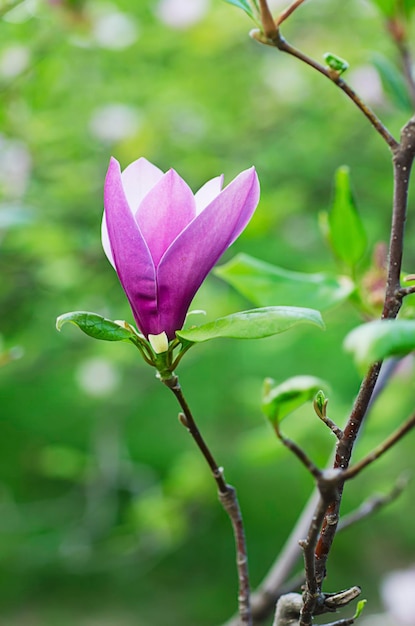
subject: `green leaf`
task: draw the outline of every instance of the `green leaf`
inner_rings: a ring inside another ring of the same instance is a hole
[[[344,73],[349,67],[349,63],[340,57],[332,53],[328,52],[323,55],[323,56],[328,66],[329,67],[334,70],[340,74]]]
[[[343,166],[336,171],[335,178],[335,187],[333,204],[328,216],[328,230],[329,239],[335,255],[352,269],[361,258],[365,252],[367,243],[367,237],[353,198],[350,187],[349,167]]]
[[[357,603],[355,615],[353,617],[355,620],[359,618],[367,602],[367,600],[366,599],[362,599]]]
[[[58,317],[56,323],[57,330],[60,331],[65,324],[71,323],[77,326],[86,334],[96,339],[111,341],[127,341],[135,338],[134,333],[126,328],[121,326],[115,322],[94,313],[83,311],[76,311],[64,314]]]
[[[241,9],[247,13],[252,19],[256,19],[253,11],[248,1],[246,0],[224,0],[224,1]]]
[[[403,0],[403,7],[405,14],[406,12],[407,17],[410,17],[413,12],[414,12],[415,8],[415,0]]]
[[[178,338],[198,343],[221,337],[244,339],[253,339],[266,337],[281,333],[298,324],[309,323],[324,329],[324,325],[320,312],[312,309],[297,307],[265,307],[236,313],[216,320],[207,324],[176,332]]]
[[[407,89],[405,80],[400,71],[392,62],[382,55],[377,53],[372,58],[372,62],[378,72],[384,88],[386,92],[394,104],[401,110],[406,113],[412,112],[413,107]]]
[[[415,321],[411,320],[379,320],[364,324],[356,328],[347,335],[344,344],[345,349],[349,352],[353,353],[355,361],[359,368],[364,370],[372,364],[385,358],[390,356],[405,355],[411,352],[415,349]]]
[[[349,278],[342,276],[337,277],[326,273],[319,273],[309,274],[290,271],[256,259],[244,254],[239,254],[226,264],[216,268],[214,272],[248,299],[256,306],[270,306],[280,303],[289,306],[303,306],[325,310],[347,299],[354,289],[353,283]]]
[[[415,8],[415,0],[372,0],[372,1],[386,18],[391,18],[401,16],[409,18],[414,10]]]
[[[396,0],[372,0],[373,3],[378,7],[382,14],[386,17],[391,17],[395,15],[396,13],[397,5]]]
[[[318,378],[311,376],[295,376],[274,387],[274,381],[271,379],[267,379],[264,384],[262,404],[262,410],[271,422],[279,422],[296,409],[309,401],[313,400],[315,396],[321,389],[321,387],[327,387],[327,383]]]

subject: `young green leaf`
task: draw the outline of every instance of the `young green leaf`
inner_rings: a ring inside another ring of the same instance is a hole
[[[380,77],[385,91],[397,108],[398,108],[404,112],[412,112],[412,103],[407,88],[405,80],[400,71],[389,59],[378,53],[373,56],[372,61]]]
[[[247,13],[252,19],[255,19],[254,13],[252,9],[252,8],[247,0],[224,0],[224,1],[241,9]]]
[[[60,331],[66,323],[71,323],[77,326],[86,334],[96,339],[111,341],[126,341],[134,339],[134,333],[126,328],[121,326],[115,322],[94,313],[83,311],[76,311],[64,314],[58,317],[56,323],[57,330]]]
[[[345,60],[338,56],[332,53],[328,52],[323,55],[323,56],[327,64],[330,69],[334,70],[340,74],[344,73],[349,67],[349,63]]]
[[[405,355],[415,350],[415,321],[411,320],[377,320],[360,326],[356,328],[347,335],[344,344],[345,349],[353,354],[356,364],[363,371],[372,364],[385,358],[390,356]]]
[[[354,283],[346,276],[335,276],[325,273],[318,273],[310,274],[290,271],[259,260],[244,254],[239,254],[226,264],[215,268],[214,272],[248,299],[256,306],[270,306],[281,303],[288,306],[304,306],[321,310],[328,309],[347,299],[354,289]]]
[[[334,201],[328,216],[328,231],[329,239],[335,254],[339,259],[352,269],[361,258],[366,251],[367,239],[363,224],[359,215],[351,192],[350,184],[349,167],[343,166],[336,171],[335,180]]]
[[[309,323],[324,329],[324,325],[320,312],[312,309],[297,307],[265,307],[232,314],[201,326],[194,327],[176,332],[178,338],[197,343],[221,337],[244,339],[252,339],[268,337],[285,331],[299,324]]]
[[[357,603],[355,615],[353,617],[354,620],[358,619],[360,616],[367,602],[367,600],[366,599],[362,599]]]
[[[273,380],[267,379],[264,384],[262,403],[262,410],[271,422],[279,422],[290,413],[307,402],[313,400],[315,396],[321,389],[321,387],[327,387],[327,383],[318,378],[311,376],[295,376],[276,386]]]

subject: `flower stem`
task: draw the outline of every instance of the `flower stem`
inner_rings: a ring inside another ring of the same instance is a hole
[[[172,375],[169,379],[160,379],[174,394],[182,410],[179,416],[180,422],[185,426],[195,442],[209,466],[218,488],[219,499],[231,522],[235,538],[237,571],[239,584],[238,603],[240,626],[252,626],[253,622],[250,601],[250,589],[247,550],[243,520],[235,488],[225,482],[223,468],[218,466],[210,450],[198,428],[189,406],[184,396],[177,375]]]

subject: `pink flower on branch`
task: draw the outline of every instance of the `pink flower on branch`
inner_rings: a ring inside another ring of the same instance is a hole
[[[139,158],[121,172],[119,163],[111,158],[105,184],[102,241],[105,253],[113,266],[130,303],[138,327],[144,336],[166,334],[169,340],[175,339],[175,331],[182,329],[189,306],[204,279],[221,256],[246,227],[258,203],[259,197],[259,183],[254,167],[244,171],[222,190],[223,176],[211,179],[195,195],[181,177],[172,169],[165,173],[144,158]]]

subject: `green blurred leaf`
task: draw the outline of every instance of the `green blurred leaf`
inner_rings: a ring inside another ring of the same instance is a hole
[[[322,310],[327,309],[347,299],[354,289],[353,283],[349,278],[342,276],[337,277],[324,273],[309,274],[290,271],[256,259],[244,254],[239,254],[226,264],[216,268],[214,272],[257,306],[270,306],[280,303],[289,306],[305,306]]]
[[[359,618],[367,602],[367,600],[366,599],[362,599],[357,603],[355,615],[353,617],[355,620]]]
[[[247,339],[262,338],[278,334],[298,324],[309,323],[324,329],[324,323],[318,310],[298,307],[265,307],[236,313],[216,320],[204,325],[176,332],[179,338],[198,343],[221,337]]]
[[[409,18],[411,14],[415,8],[415,0],[372,0],[372,1],[386,18],[392,18],[398,16],[404,16]]]
[[[113,321],[94,313],[82,311],[76,311],[74,312],[69,312],[58,317],[56,323],[57,330],[60,331],[65,324],[72,323],[78,327],[86,334],[96,339],[111,341],[127,341],[135,338],[133,331],[130,331]]]
[[[391,17],[395,15],[397,7],[397,5],[396,0],[372,0],[373,4],[375,4],[379,9],[383,15],[387,17]]]
[[[253,11],[252,8],[247,0],[224,0],[224,1],[241,9],[247,13],[252,19],[256,19]]]
[[[337,169],[335,176],[335,182],[334,199],[333,204],[328,216],[329,239],[335,254],[338,258],[351,268],[353,268],[363,255],[366,249],[367,239],[365,231],[351,192],[350,185],[349,167],[343,166]]]
[[[386,92],[392,101],[398,108],[406,113],[411,112],[413,108],[411,100],[409,96],[405,80],[400,71],[389,59],[378,53],[375,53],[372,58],[372,62],[378,72],[384,88]]]
[[[403,0],[403,8],[407,16],[410,17],[410,16],[415,9],[415,0]]]
[[[318,378],[311,376],[295,376],[274,387],[274,381],[271,379],[267,379],[264,384],[262,403],[262,410],[271,422],[278,422],[295,410],[307,402],[313,400],[317,392],[321,391],[321,387],[327,387],[327,383]]]
[[[378,320],[359,326],[347,335],[344,344],[345,349],[349,352],[353,353],[355,361],[359,368],[364,370],[372,364],[387,357],[397,355],[405,355],[411,352],[415,349],[415,321],[411,320]]]

